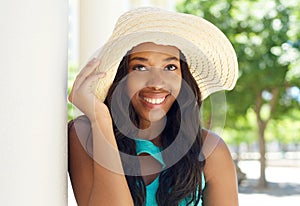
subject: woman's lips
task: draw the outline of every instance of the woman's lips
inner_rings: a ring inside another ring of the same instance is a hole
[[[149,94],[145,95],[141,95],[140,98],[142,99],[143,103],[150,107],[160,106],[164,104],[166,102],[167,98],[170,95],[168,94],[158,94],[152,95],[154,94],[150,95]]]

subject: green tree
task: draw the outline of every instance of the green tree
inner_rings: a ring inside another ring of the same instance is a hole
[[[261,166],[260,186],[266,187],[267,183],[265,175],[266,159],[265,160],[266,148],[265,131],[270,120],[280,118],[281,115],[287,112],[291,109],[299,107],[299,100],[294,96],[289,94],[291,88],[297,89],[300,85],[299,76],[299,64],[294,63],[299,59],[299,30],[299,13],[297,9],[297,1],[285,1],[275,0],[271,1],[255,0],[242,0],[238,1],[230,0],[217,0],[213,1],[201,0],[185,0],[178,4],[177,9],[182,12],[195,14],[201,16],[210,21],[222,30],[231,41],[237,53],[240,71],[240,75],[236,86],[234,90],[227,93],[227,99],[228,107],[227,126],[233,130],[240,130],[237,120],[242,119],[247,117],[247,113],[250,109],[255,112],[257,127],[257,134],[260,147],[260,152],[261,156],[260,160]]]

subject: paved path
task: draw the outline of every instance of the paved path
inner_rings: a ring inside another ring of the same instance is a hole
[[[239,200],[240,206],[300,206],[300,168],[298,164],[281,164],[270,164],[271,166],[267,167],[266,172],[266,178],[269,183],[267,189],[261,189],[257,187],[258,183],[259,173],[259,161],[244,161],[239,163],[240,168],[243,172],[247,173],[247,179],[243,181],[239,187]]]

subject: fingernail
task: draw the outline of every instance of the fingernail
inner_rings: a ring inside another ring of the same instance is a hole
[[[100,77],[104,77],[106,74],[106,72],[99,72],[97,75]]]

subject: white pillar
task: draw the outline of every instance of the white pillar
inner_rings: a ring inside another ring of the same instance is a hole
[[[67,205],[67,193],[66,184],[67,180],[66,141],[66,123],[67,119],[66,98],[67,66],[67,43],[68,1],[56,0],[19,0],[15,1],[1,1],[0,12],[1,16],[0,21],[0,98],[0,164],[0,205],[11,206],[62,206]]]
[[[114,26],[118,18],[122,13],[128,9],[128,3],[123,1],[129,1],[127,0],[112,0],[108,1],[92,0],[80,0],[80,29],[79,57],[79,62],[80,68],[86,64],[86,63],[94,53],[98,49],[105,43],[111,34]]]

